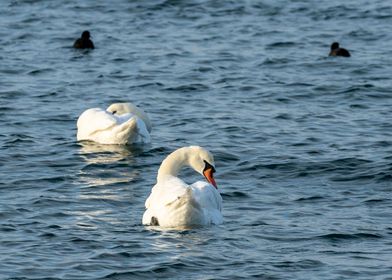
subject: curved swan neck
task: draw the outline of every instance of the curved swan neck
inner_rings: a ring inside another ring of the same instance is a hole
[[[183,166],[188,165],[189,165],[189,159],[188,152],[187,148],[182,148],[172,153],[164,159],[158,171],[157,181],[159,182],[161,180],[168,175],[175,176],[177,176]]]
[[[205,149],[199,146],[187,146],[179,149],[170,154],[162,163],[158,171],[157,181],[163,181],[164,177],[171,176],[177,177],[178,174],[183,166],[189,166],[201,175],[206,176],[204,172],[207,166],[207,163],[213,168],[214,163],[213,156]]]

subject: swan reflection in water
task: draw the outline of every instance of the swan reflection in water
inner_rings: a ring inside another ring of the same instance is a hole
[[[141,175],[140,171],[138,155],[143,152],[143,147],[137,146],[113,145],[104,145],[88,141],[78,143],[79,147],[78,154],[82,164],[77,176],[79,189],[77,194],[79,206],[71,210],[72,214],[77,220],[77,225],[81,227],[95,227],[97,223],[104,221],[106,223],[116,224],[122,222],[116,218],[119,212],[119,208],[128,206],[135,198],[135,194],[133,190],[135,187],[134,181],[140,180]],[[102,207],[97,210],[97,200]]]
[[[138,179],[140,176],[138,168],[132,168],[137,165],[136,157],[143,151],[141,147],[136,146],[114,145],[103,145],[92,142],[80,142],[80,146],[79,156],[87,163],[81,169],[79,173],[79,177],[83,183],[87,185],[87,187],[93,187],[117,184],[120,183],[126,183]]]

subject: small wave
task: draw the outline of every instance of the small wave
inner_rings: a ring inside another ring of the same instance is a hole
[[[143,279],[156,278],[159,274],[159,278],[167,278],[171,279],[177,277],[174,277],[174,271],[186,271],[192,270],[200,264],[187,263],[180,261],[173,261],[171,262],[167,261],[162,262],[154,265],[141,267],[138,269],[133,269],[132,271],[116,272],[111,273],[99,279],[131,279],[139,277]]]
[[[188,85],[182,85],[175,87],[169,87],[164,90],[169,91],[174,91],[185,92],[202,91],[206,91],[210,88],[206,85],[202,84],[190,84]]]
[[[51,92],[45,93],[42,94],[37,96],[38,98],[51,97],[57,96],[61,93],[60,92],[52,91]],[[47,120],[46,118],[45,120]]]
[[[145,83],[137,85],[130,86],[129,89],[142,88],[159,87],[159,88],[164,86],[164,84],[159,82],[147,82],[149,83]]]
[[[75,202],[74,201],[68,200],[59,199],[55,198],[45,197],[41,197],[37,199],[33,199],[31,203],[33,205],[47,206],[52,207],[68,205],[69,205]],[[57,213],[52,214],[53,215]]]
[[[203,73],[210,72],[214,71],[215,69],[212,67],[198,67],[198,68],[193,71],[195,71]]]
[[[239,160],[239,157],[238,157],[234,154],[226,152],[221,151],[217,151],[213,153],[215,154],[214,155],[215,161],[219,161],[218,160],[226,163],[227,162],[235,162]]]
[[[291,120],[292,118],[292,116],[290,114],[286,113],[281,113],[274,117],[274,119],[283,120]]]
[[[246,193],[238,191],[233,191],[235,192],[226,192],[221,194],[223,198],[249,198],[249,195]]]
[[[264,62],[259,66],[268,65],[266,66],[271,66],[275,65],[282,66],[286,65],[291,62],[291,60],[287,58],[268,58],[264,60]]]
[[[363,181],[376,180],[376,179],[380,180],[380,178],[376,178],[378,177],[377,175],[379,174],[372,174],[368,172],[370,171],[366,171],[366,173],[352,173],[348,175],[344,174],[331,177],[330,180],[336,182],[342,182],[359,181]],[[382,176],[381,176],[381,180],[383,180]],[[386,178],[389,179],[389,176]]]
[[[315,195],[315,196],[306,197],[302,197],[295,200],[296,201],[310,201],[321,200],[325,198],[326,197],[320,196]]]
[[[344,90],[339,92],[340,93],[346,93],[361,92],[366,91],[368,88],[369,90],[375,87],[374,85],[370,84],[364,84],[362,85],[357,85],[351,86]]]
[[[1,106],[0,107],[0,113],[13,111],[15,109],[13,107]]]
[[[352,104],[351,103],[350,108],[355,109],[370,109],[368,108],[370,107],[365,104]]]
[[[376,181],[381,182],[386,181],[390,181],[392,180],[392,176],[391,172],[387,173],[385,172],[381,172],[376,175]]]
[[[18,138],[14,138],[10,140],[9,140],[4,143],[4,147],[8,148],[14,146],[16,145],[14,144],[21,144],[34,143],[34,141],[30,139]]]
[[[324,265],[324,263],[318,260],[304,259],[305,260],[295,261],[285,261],[273,264],[272,265],[279,268],[299,269],[310,269],[319,267]]]
[[[0,232],[16,232],[17,230],[17,226],[13,225],[3,225],[5,224],[1,225],[0,230]]]
[[[34,76],[47,73],[50,73],[54,71],[54,69],[50,68],[45,68],[41,69],[38,69],[27,72],[29,73],[26,74]]]
[[[266,49],[283,48],[289,47],[293,47],[297,45],[295,42],[287,41],[289,42],[277,42],[269,44],[266,47]]]
[[[12,134],[7,136],[8,140],[5,141],[3,147],[6,148],[10,148],[15,147],[19,145],[25,145],[33,143],[35,143],[35,138],[31,136],[24,134]]]
[[[51,233],[45,232],[47,233],[43,233],[39,235],[39,237],[44,238],[52,238],[57,237],[57,235],[53,233]]]
[[[294,158],[281,162],[259,163],[249,165],[239,164],[241,171],[251,171],[265,169],[270,170],[279,171],[281,176],[297,177],[312,176],[319,174],[333,174],[330,180],[335,181],[370,180],[368,179],[387,180],[388,178],[388,172],[384,172],[382,175],[378,169],[376,173],[371,173],[372,169],[368,167],[374,162],[356,158],[345,158],[332,160],[321,162],[301,162],[300,159]],[[317,139],[308,139],[308,141],[313,142],[313,141],[317,142]],[[304,143],[298,146],[303,146],[307,143]]]
[[[333,241],[338,241],[347,240],[354,239],[352,240],[359,239],[378,239],[384,237],[378,234],[364,233],[347,234],[337,233],[330,233],[332,234],[327,234],[318,236],[318,238]]]
[[[266,226],[270,224],[267,223],[262,221],[258,221],[256,222],[251,223],[247,224],[244,224],[244,226],[256,227],[261,226]]]
[[[390,199],[380,198],[375,198],[373,199],[368,199],[364,201],[363,202],[363,203],[368,204],[378,204],[388,202],[390,201]]]

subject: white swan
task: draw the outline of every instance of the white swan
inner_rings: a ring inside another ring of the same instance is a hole
[[[179,227],[204,226],[214,224],[220,224],[224,221],[221,213],[222,199],[212,174],[215,172],[213,156],[204,148],[197,146],[190,146],[181,148],[173,152],[163,161],[158,171],[157,181],[145,203],[146,210],[143,216],[142,223],[145,225],[157,225],[168,228]],[[184,166],[189,166],[205,177],[209,183],[200,181],[188,186],[184,181],[177,177],[180,170]]]
[[[106,111],[100,108],[95,108],[89,109],[83,112],[78,119],[77,124],[77,141],[88,140],[104,144],[121,144],[144,143],[150,143],[151,122],[145,112],[131,103],[116,103],[109,106]]]

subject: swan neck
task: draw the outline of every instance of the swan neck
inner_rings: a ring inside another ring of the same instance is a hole
[[[164,177],[169,176],[167,175],[177,177],[182,167],[189,165],[188,160],[187,154],[182,151],[183,150],[179,150],[175,152],[174,152],[167,157],[162,163],[158,171],[157,181],[163,180]]]

